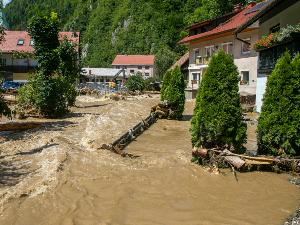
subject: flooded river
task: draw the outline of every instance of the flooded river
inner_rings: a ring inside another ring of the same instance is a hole
[[[1,179],[0,183],[1,207],[0,224],[46,224],[79,225],[160,224],[243,224],[283,224],[299,205],[300,190],[287,181],[291,175],[263,172],[237,173],[238,182],[229,170],[220,170],[225,173],[214,175],[201,169],[198,165],[191,163],[191,145],[189,132],[190,120],[195,102],[187,102],[183,121],[159,120],[125,148],[124,152],[140,155],[135,159],[123,158],[99,147],[104,143],[111,143],[120,136],[149,115],[151,106],[159,102],[159,98],[141,99],[132,98],[126,101],[96,100],[86,97],[80,97],[71,113],[64,118],[56,120],[42,120],[48,123],[36,129],[14,133],[0,137],[0,153]],[[254,144],[250,144],[254,149]]]

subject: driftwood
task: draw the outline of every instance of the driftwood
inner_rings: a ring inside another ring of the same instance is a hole
[[[0,124],[0,131],[5,131],[22,130],[29,129],[38,127],[44,124],[45,123],[38,123],[34,122],[36,123],[21,123],[5,124]]]
[[[300,159],[297,158],[293,159],[289,158],[271,157],[262,156],[256,157],[251,157],[251,156],[235,154],[227,150],[222,151],[218,149],[205,149],[194,147],[192,151],[192,156],[196,158],[193,159],[196,160],[207,170],[207,167],[212,167],[216,165],[222,167],[226,167],[230,166],[235,177],[237,179],[235,168],[249,171],[250,170],[255,168],[259,169],[263,169],[272,170],[278,173],[282,171],[290,171],[300,173]]]

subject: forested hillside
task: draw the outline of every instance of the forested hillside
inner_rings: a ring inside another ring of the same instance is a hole
[[[48,16],[52,12],[58,13],[58,17],[61,21],[61,30],[66,31],[81,31],[81,36],[82,50],[84,57],[84,64],[93,67],[110,67],[113,60],[117,54],[155,54],[163,48],[167,48],[174,52],[178,58],[184,54],[187,50],[187,46],[180,46],[175,44],[188,34],[184,28],[194,21],[200,21],[220,15],[229,12],[233,10],[233,5],[241,1],[245,6],[246,0],[135,0],[27,0],[12,0],[4,9],[7,21],[12,30],[26,30],[28,20],[39,11]]]

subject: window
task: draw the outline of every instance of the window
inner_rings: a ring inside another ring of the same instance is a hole
[[[199,55],[199,49],[194,49],[194,61],[196,64],[196,60]]]
[[[6,59],[1,59],[2,66],[6,66]]]
[[[205,47],[205,55],[209,57],[213,55],[215,50],[214,45],[210,46]]]
[[[68,40],[69,44],[71,44],[72,46],[73,42],[72,40]]]
[[[123,69],[127,69],[127,66],[123,66]]]
[[[17,43],[17,45],[23,45],[24,44],[24,40],[23,39],[19,39]]]
[[[133,74],[134,74],[134,70],[130,70],[130,73]]]
[[[142,69],[142,66],[138,66],[138,69]]]
[[[226,54],[233,54],[233,43],[231,42],[227,42],[229,43],[224,43],[222,44],[222,48]]]
[[[149,66],[145,66],[145,69],[148,70],[149,70]]]
[[[34,44],[34,40],[30,40],[30,46],[33,46]]]
[[[242,80],[241,84],[248,84],[249,82],[249,71],[241,71],[241,82]]]
[[[276,24],[275,26],[271,27],[269,31],[271,33],[269,34],[274,33],[275,33],[279,31],[280,31],[280,23]]]
[[[149,73],[145,73],[145,76],[149,76]]]
[[[120,69],[120,66],[116,66],[116,69]]]
[[[245,54],[250,53],[250,38],[249,39],[245,39],[243,40],[249,43],[249,44],[247,44],[243,42],[242,43],[242,54]]]

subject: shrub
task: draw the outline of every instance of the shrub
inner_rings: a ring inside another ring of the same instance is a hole
[[[182,114],[184,110],[185,102],[185,94],[184,89],[186,88],[186,84],[184,80],[183,74],[182,74],[178,65],[176,65],[174,69],[170,71],[170,79],[168,84],[167,87],[165,83],[164,87],[163,94],[161,98],[162,101],[167,100],[168,102],[174,110],[174,114],[172,115],[172,119],[176,119],[180,120],[182,118]]]
[[[240,79],[239,74],[231,56],[227,56],[223,50],[220,50],[217,55],[213,55],[206,72],[204,73],[197,95],[193,116],[191,120],[191,126],[190,131],[192,138],[192,146],[201,146],[205,148],[213,148],[217,147],[230,149],[233,145],[235,153],[244,153],[245,149],[243,145],[246,141],[246,124],[242,123],[242,114],[240,110],[240,98],[238,92],[238,83]]]
[[[299,84],[300,76],[300,57],[298,53],[292,62],[287,51],[277,62],[274,70],[268,80],[265,95],[264,93],[263,103],[260,116],[258,119],[257,138],[258,142],[258,154],[279,154],[280,149],[283,149],[286,153],[300,155],[300,128],[299,124],[300,118],[300,82]]]
[[[128,87],[131,91],[136,92],[134,91],[138,90],[142,92],[143,91],[145,86],[144,85],[144,80],[142,76],[140,75],[134,75],[130,76],[126,82],[126,87]]]

